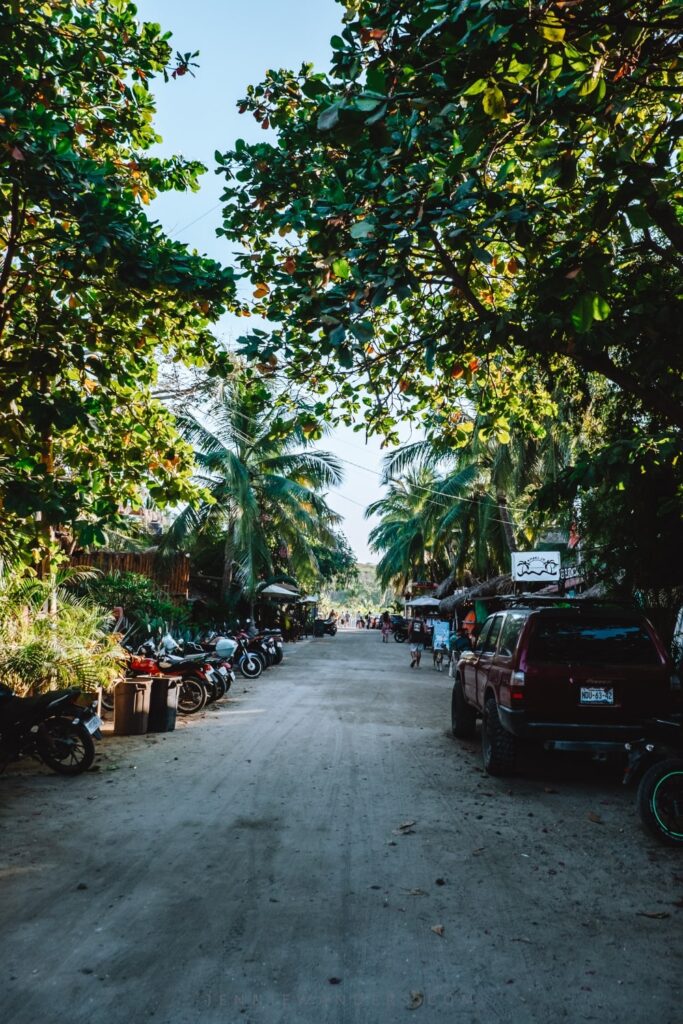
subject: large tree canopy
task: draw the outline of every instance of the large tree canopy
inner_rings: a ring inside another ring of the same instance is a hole
[[[138,499],[142,484],[156,500],[171,502],[192,496],[190,449],[181,442],[169,413],[152,396],[160,359],[219,367],[221,359],[209,328],[231,302],[233,273],[171,241],[143,210],[158,191],[196,189],[201,165],[178,158],[161,159],[147,153],[159,139],[152,125],[154,107],[148,85],[155,76],[177,79],[190,71],[193,54],[174,55],[158,25],[137,23],[135,6],[126,0],[12,0],[0,7],[0,409],[0,498],[5,516],[21,526],[40,514],[44,526],[82,522],[92,539],[123,504]]]
[[[564,377],[573,390],[598,374],[662,429],[683,425],[683,355],[680,345],[683,194],[681,190],[681,4],[672,0],[600,3],[463,0],[459,3],[347,0],[344,30],[333,39],[332,73],[270,71],[263,83],[250,89],[241,107],[278,133],[275,143],[238,144],[220,159],[226,179],[224,235],[241,246],[241,266],[254,285],[255,309],[276,325],[273,334],[254,329],[242,342],[249,356],[283,358],[292,374],[323,391],[330,383],[352,416],[360,409],[355,376],[363,373],[375,397],[375,426],[391,428],[391,397],[426,409],[446,387],[491,417],[504,441],[509,421],[535,428],[549,409],[549,392]],[[465,441],[467,427],[450,408],[437,425]]]

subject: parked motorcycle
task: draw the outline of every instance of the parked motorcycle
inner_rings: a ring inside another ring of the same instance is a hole
[[[37,758],[54,771],[66,775],[75,775],[84,772],[92,765],[95,754],[94,736],[99,738],[101,721],[92,708],[77,705],[75,701],[81,691],[76,687],[46,693],[36,697],[19,697],[8,687],[0,684],[0,770],[4,770],[9,763],[28,756]]]
[[[639,783],[636,800],[637,808],[643,824],[649,832],[662,842],[675,846],[683,847],[683,717],[675,716],[668,720],[655,720],[648,724],[646,736],[635,742],[626,745],[629,753],[624,785]]]
[[[330,618],[325,619],[317,619],[314,621],[313,632],[314,637],[321,637],[325,635],[336,636],[338,629],[336,619]]]

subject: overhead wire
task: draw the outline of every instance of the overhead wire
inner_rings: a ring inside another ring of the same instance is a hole
[[[351,465],[384,481],[384,475],[378,471],[354,462],[341,456],[337,456],[342,462]],[[429,487],[415,483],[414,485],[417,489],[422,490],[439,498],[443,498],[448,497],[441,492]],[[476,498],[470,498],[453,496],[453,502],[457,501],[474,505],[480,504],[480,500]],[[443,501],[434,502],[444,509],[448,509],[451,506]],[[492,517],[490,521],[508,525],[506,521],[496,517]],[[520,525],[511,516],[510,521],[517,530],[521,529]],[[392,479],[392,483],[397,481]],[[356,505],[361,503],[354,502]]]

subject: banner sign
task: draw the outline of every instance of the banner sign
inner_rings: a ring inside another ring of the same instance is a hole
[[[514,582],[549,582],[560,581],[561,559],[559,552],[543,551],[534,551],[530,552],[512,552],[512,577]]]
[[[447,650],[450,632],[450,626],[448,622],[444,621],[435,621],[433,628],[432,647],[434,651],[441,649]]]

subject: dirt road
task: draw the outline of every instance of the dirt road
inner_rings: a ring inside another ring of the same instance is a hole
[[[6,1024],[138,1024],[149,1019],[157,1024],[383,1024],[405,1019],[463,1024],[587,1021],[674,1024],[681,1020],[683,860],[645,838],[614,773],[562,763],[513,781],[484,777],[477,747],[448,737],[450,682],[425,660],[419,672],[409,670],[406,647],[381,644],[379,634],[353,632],[295,646],[282,666],[253,683],[238,682],[232,701],[166,736],[111,740],[100,744],[100,770],[70,781],[30,767],[0,776],[0,1011]]]

